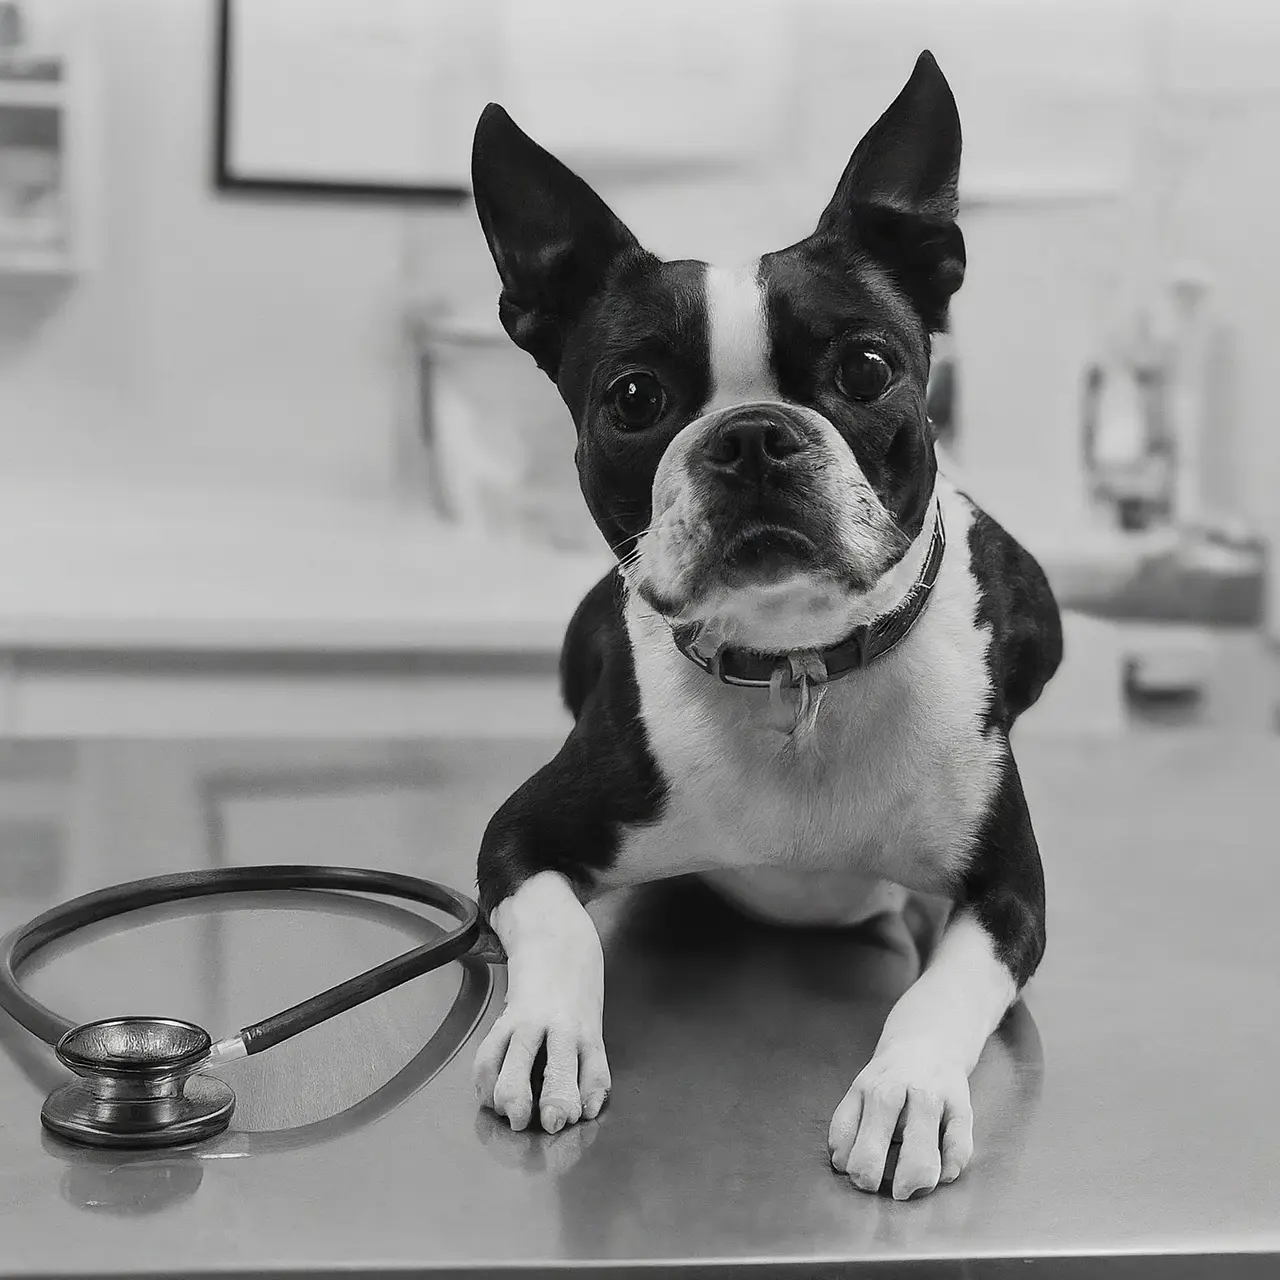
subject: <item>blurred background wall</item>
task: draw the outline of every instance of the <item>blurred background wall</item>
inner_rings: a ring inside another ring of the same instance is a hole
[[[0,292],[0,449],[10,465],[28,457],[68,464],[77,458],[145,464],[157,454],[230,473],[335,485],[385,485],[396,395],[403,289],[404,217],[386,208],[227,200],[215,194],[211,181],[215,6],[199,0],[39,0],[28,8],[33,40],[69,38],[91,61],[98,105],[95,251],[88,270],[55,299],[13,283]]]
[[[971,274],[956,307],[957,343],[965,353],[966,462],[1014,513],[1033,472],[1036,510],[1065,512],[1073,505],[1080,368],[1099,341],[1107,285],[1138,265],[1125,251],[1165,236],[1161,267],[1192,258],[1208,272],[1237,344],[1216,485],[1274,532],[1280,436],[1267,420],[1280,263],[1270,223],[1280,188],[1272,141],[1280,124],[1280,8],[1266,0],[896,0],[799,0],[765,7],[735,0],[698,0],[715,22],[698,24],[710,66],[716,25],[757,21],[780,26],[763,87],[782,125],[751,171],[644,183],[602,175],[598,184],[658,251],[723,258],[774,247],[808,230],[853,144],[903,80],[919,47],[934,48],[957,93],[965,128]],[[164,450],[209,466],[347,486],[385,486],[398,421],[413,410],[402,363],[406,302],[437,297],[470,312],[492,307],[493,277],[469,206],[416,213],[390,207],[225,199],[210,188],[214,15],[207,0],[39,0],[28,6],[35,31],[67,30],[92,53],[100,86],[100,208],[97,263],[56,306],[27,307],[6,288],[0,343],[0,448],[7,460],[40,452]],[[1164,229],[1133,225],[1135,146],[1160,110],[1186,130]],[[521,29],[555,48],[581,2],[482,0],[497,37],[519,8]],[[619,6],[611,37],[624,60],[635,6]],[[537,98],[554,109],[554,84],[537,84]],[[660,88],[664,69],[656,54],[647,70]]]
[[[459,83],[447,127],[465,147],[481,104],[499,98],[526,128],[581,169],[649,245],[662,254],[729,260],[779,247],[809,232],[855,142],[902,85],[920,48],[932,48],[955,89],[965,130],[962,219],[971,267],[953,312],[961,426],[953,457],[962,478],[1034,550],[1077,545],[1093,526],[1080,448],[1084,371],[1128,342],[1144,308],[1167,325],[1170,282],[1185,277],[1207,285],[1205,431],[1195,501],[1275,543],[1280,537],[1280,438],[1271,413],[1280,255],[1272,227],[1280,190],[1273,140],[1280,132],[1280,7],[1271,0],[639,0],[420,0],[437,14],[441,40],[457,42]],[[496,279],[468,200],[432,205],[224,193],[212,185],[217,16],[214,0],[24,0],[30,41],[74,49],[88,75],[89,255],[81,272],[56,282],[0,275],[0,457],[9,490],[54,475],[101,487],[116,477],[160,487],[179,474],[225,494],[298,492],[386,506],[428,504],[406,459],[421,431],[418,336],[424,315],[494,329]],[[567,469],[572,436],[549,387],[530,382],[528,396],[557,421],[544,446]],[[528,374],[524,357],[510,351],[504,367]],[[628,147],[651,160],[623,163]],[[1271,556],[1271,599],[1280,582]]]

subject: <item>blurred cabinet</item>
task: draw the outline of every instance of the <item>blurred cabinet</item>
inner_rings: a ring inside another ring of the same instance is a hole
[[[0,653],[0,735],[18,738],[85,737],[421,738],[529,739],[563,734],[568,726],[555,675],[556,648],[492,655],[462,650],[332,653],[321,641],[308,648],[242,653],[226,650],[97,649],[75,652],[29,649]]]
[[[249,494],[99,486],[74,492],[29,481],[0,485],[0,557],[16,568],[0,582],[0,733],[21,736],[260,736],[523,737],[562,733],[565,723],[555,672],[564,628],[580,598],[604,570],[609,552],[566,554],[453,530],[420,513],[292,500],[273,492],[256,507]]]
[[[64,276],[81,270],[87,263],[92,221],[90,216],[92,103],[89,68],[84,56],[20,49],[0,50],[0,276]]]

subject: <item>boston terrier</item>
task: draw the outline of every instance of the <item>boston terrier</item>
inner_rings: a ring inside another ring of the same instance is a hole
[[[478,1051],[474,1077],[479,1100],[522,1130],[536,1117],[547,1132],[599,1115],[611,1085],[602,1029],[604,970],[601,941],[584,904],[608,889],[679,875],[699,876],[748,914],[784,925],[855,925],[908,909],[913,894],[946,901],[944,922],[919,976],[891,1010],[875,1050],[835,1109],[827,1137],[831,1164],[860,1189],[906,1199],[958,1178],[973,1156],[969,1077],[985,1044],[1036,969],[1046,944],[1042,865],[1008,734],[1057,669],[1063,647],[1058,609],[1041,567],[1003,529],[939,473],[926,405],[931,335],[942,331],[966,266],[956,195],[962,138],[954,98],[935,60],[926,51],[900,94],[858,145],[814,231],[796,244],[735,267],[662,260],[646,250],[595,192],[491,104],[480,117],[472,153],[476,208],[501,281],[499,315],[506,332],[553,380],[576,425],[576,463],[588,508],[619,562],[576,609],[561,652],[562,693],[575,722],[558,754],[510,797],[487,826],[477,863],[480,906],[509,958],[507,1005]],[[882,1189],[890,1145],[902,1144],[890,1184]]]

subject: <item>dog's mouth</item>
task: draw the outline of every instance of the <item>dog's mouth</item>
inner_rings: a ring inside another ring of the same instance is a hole
[[[751,524],[726,541],[722,553],[722,563],[731,575],[770,578],[814,562],[818,556],[817,548],[811,539],[794,528],[775,524]]]

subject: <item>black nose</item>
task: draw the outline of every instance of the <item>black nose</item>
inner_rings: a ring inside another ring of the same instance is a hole
[[[757,410],[727,416],[709,433],[702,446],[704,458],[710,469],[726,478],[749,482],[757,481],[787,458],[804,450],[805,442],[799,431],[784,414]]]

